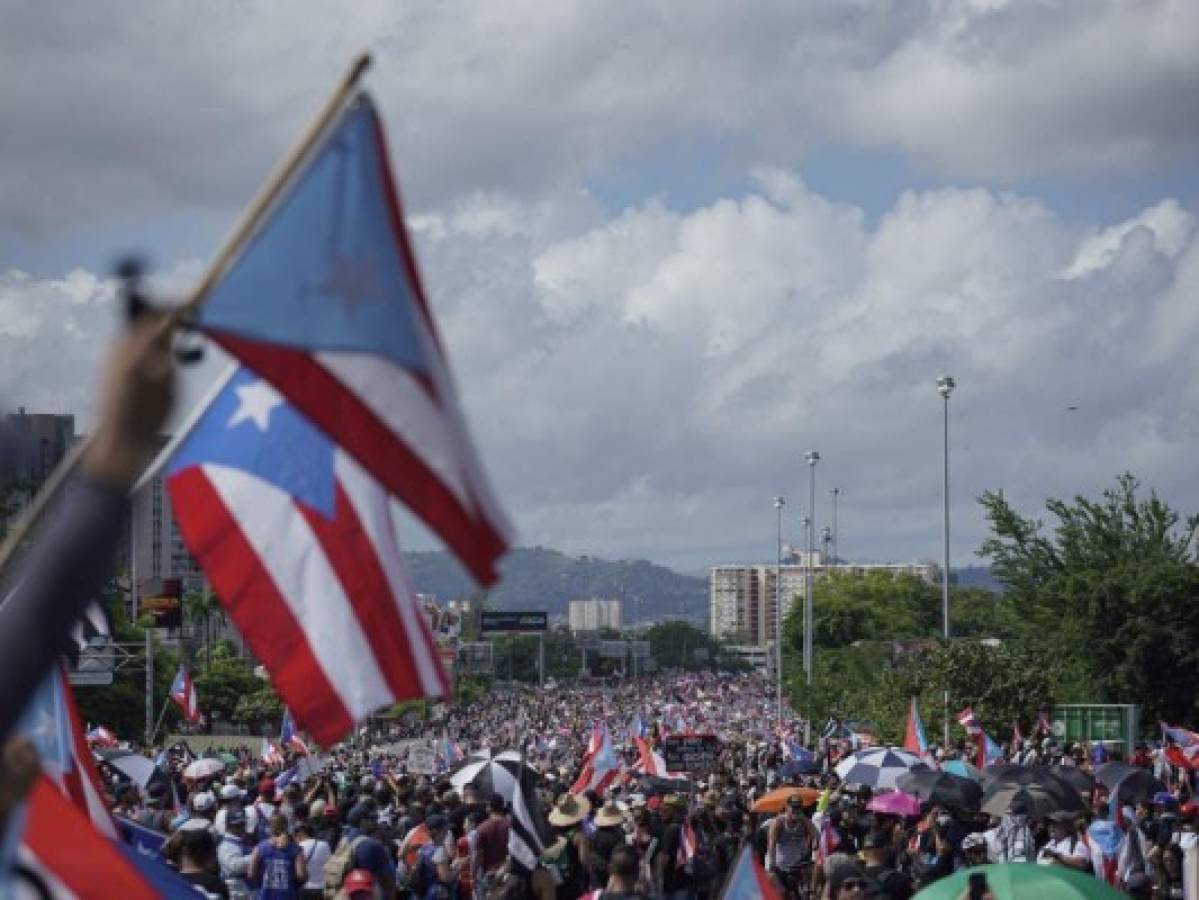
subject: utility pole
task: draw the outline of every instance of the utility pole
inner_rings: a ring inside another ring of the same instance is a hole
[[[841,491],[841,487],[833,487],[829,492],[832,498],[832,560],[834,563],[839,562],[838,541],[838,502]]]

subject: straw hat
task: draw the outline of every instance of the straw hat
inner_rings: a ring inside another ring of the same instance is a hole
[[[626,807],[622,804],[609,800],[598,812],[595,817],[594,822],[597,827],[618,826],[623,823],[625,814]]]
[[[590,802],[585,798],[567,794],[561,799],[548,816],[549,823],[557,827],[566,827],[579,823],[590,811]]]

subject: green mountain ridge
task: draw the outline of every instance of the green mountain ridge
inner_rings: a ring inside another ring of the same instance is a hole
[[[708,593],[706,577],[685,575],[646,560],[606,560],[585,555],[574,557],[549,548],[515,548],[502,562],[502,579],[486,594],[492,607],[499,610],[546,610],[552,618],[567,615],[569,600],[596,597],[625,599],[624,622],[630,625],[638,616],[643,621],[684,618],[692,622],[707,623]],[[474,594],[478,588],[451,554],[444,551],[406,553],[416,591],[435,595],[442,602]]]

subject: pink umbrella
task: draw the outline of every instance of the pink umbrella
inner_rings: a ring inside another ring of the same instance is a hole
[[[915,796],[899,791],[892,791],[876,795],[867,805],[867,810],[873,811],[885,814],[912,817],[918,816],[920,812],[920,800]]]

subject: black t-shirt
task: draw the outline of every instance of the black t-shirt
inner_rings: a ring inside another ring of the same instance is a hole
[[[191,872],[189,873],[181,873],[181,877],[188,882],[201,888],[209,895],[229,900],[228,888],[224,881],[217,875],[207,872]]]
[[[664,858],[663,891],[668,894],[691,886],[691,877],[678,863],[678,855],[682,838],[682,826],[676,823],[667,826],[664,833],[662,846],[660,851]]]
[[[908,876],[888,866],[866,866],[864,870],[868,876],[875,880],[880,886],[882,900],[908,900],[914,893],[911,880]]]

